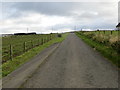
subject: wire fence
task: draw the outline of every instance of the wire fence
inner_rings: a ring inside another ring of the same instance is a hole
[[[119,39],[120,32],[118,29],[117,31],[113,30],[109,31],[105,30],[101,31],[102,30],[98,31],[80,31],[79,34],[80,34],[92,39],[92,40],[97,42],[103,44],[112,48],[120,53],[120,37]]]
[[[21,55],[31,49],[37,46],[42,45],[47,42],[55,38],[57,36],[54,34],[50,34],[45,36],[44,36],[38,39],[27,41],[23,41],[25,42],[18,43],[14,45],[15,44],[12,44],[5,46],[2,47],[2,63],[4,63],[10,60],[11,60],[17,56]]]

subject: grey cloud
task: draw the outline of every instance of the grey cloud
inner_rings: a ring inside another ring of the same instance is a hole
[[[9,2],[8,4],[6,3],[7,6],[6,5],[5,9],[8,5],[9,8],[10,6],[10,9],[8,10],[12,11],[10,10],[12,7],[12,9],[16,9],[16,13],[15,11],[14,16],[16,15],[17,16],[16,14],[20,15],[20,12],[27,12],[31,11],[32,12],[36,12],[48,15],[56,15],[69,16],[73,15],[72,11],[77,11],[79,12],[84,11],[86,12],[93,11],[97,12],[96,11],[100,12],[98,11],[106,12],[105,8],[109,8],[110,6],[109,4],[111,3],[101,3],[95,2],[91,3],[91,2],[86,3],[84,2],[85,3],[81,2],[71,2],[73,3],[69,2],[25,2],[21,3],[23,2],[20,2],[16,3],[10,3],[13,5],[9,5]]]
[[[79,24],[81,28],[94,28],[92,29],[99,28],[114,28],[114,27],[117,22],[117,10],[112,9],[114,8],[113,6],[113,2],[101,2],[103,3],[95,2],[73,2],[75,3],[67,2],[23,2],[19,2],[17,3],[4,3],[5,11],[8,15],[9,18],[15,18],[22,17],[29,12],[35,13],[39,13],[44,14],[49,16],[53,15],[55,16],[72,17],[74,19],[74,23],[71,23],[71,25],[67,24],[66,23],[66,28],[67,26],[73,28],[74,25]],[[78,12],[80,14],[72,13],[74,12]],[[98,13],[98,15],[96,14],[95,16],[94,12]],[[30,22],[25,22],[28,23]],[[111,8],[112,6],[113,8]]]
[[[50,3],[43,2],[37,3],[39,2],[26,2],[20,3],[22,2],[18,3],[14,3],[11,7],[12,8],[16,8],[17,10],[15,14],[19,13],[18,14],[21,12],[21,13],[24,12],[31,12],[29,11],[34,12],[41,13],[47,15],[63,15],[63,16],[71,14],[70,8],[72,11],[72,7],[75,5],[72,3],[56,3],[48,2]]]

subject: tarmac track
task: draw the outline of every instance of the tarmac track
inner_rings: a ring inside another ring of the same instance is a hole
[[[73,33],[71,34],[68,35],[68,36],[51,55],[47,58],[46,63],[42,64],[34,73],[22,86],[22,87],[27,88],[118,88],[118,71],[114,65],[112,64],[102,56],[96,51],[87,45],[79,38]]]

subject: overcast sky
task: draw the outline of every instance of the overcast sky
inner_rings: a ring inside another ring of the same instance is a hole
[[[0,14],[0,21],[2,18],[2,22],[0,22],[2,32],[0,33],[12,33],[23,32],[27,32],[27,28],[28,28],[28,32],[47,33],[54,32],[60,32],[71,31],[75,29],[77,30],[86,29],[92,29],[90,30],[99,29],[115,29],[115,27],[118,22],[118,3],[116,2],[15,2],[3,2],[5,3],[0,3],[0,8],[2,8],[2,17]]]

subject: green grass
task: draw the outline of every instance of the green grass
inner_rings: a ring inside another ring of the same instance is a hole
[[[2,45],[5,46],[7,46],[11,44],[13,45],[17,45],[16,44],[25,42],[29,41],[33,40],[31,41],[35,41],[38,42],[36,41],[40,39],[48,36],[51,35],[51,36],[55,34],[37,34],[35,35],[16,35],[4,37],[2,37],[2,43],[3,41]],[[8,41],[9,41],[9,42],[8,43]]]
[[[12,58],[13,58],[22,54],[26,51],[34,47],[39,45],[44,41],[50,40],[56,37],[57,34],[37,34],[35,35],[16,35],[4,37],[2,37],[2,61],[3,63],[6,62],[11,59],[10,50],[11,52],[10,48],[10,44],[12,47]]]
[[[120,40],[119,39],[118,37],[120,33],[120,31],[87,31],[89,32],[83,32],[83,34],[91,38],[100,42],[104,42],[104,41],[108,44],[110,45],[115,43]],[[112,34],[110,33],[112,32]]]
[[[120,68],[120,58],[117,57],[120,57],[120,53],[119,55],[116,50],[115,50],[111,47],[105,45],[101,43],[99,43],[95,41],[90,38],[89,38],[85,35],[84,34],[80,34],[80,32],[76,32],[76,35],[79,37],[85,42],[93,48],[94,48],[98,51],[105,57],[109,60],[119,68]]]
[[[59,37],[52,40],[40,46],[34,48],[21,55],[16,57],[12,60],[10,60],[2,65],[2,77],[6,76],[11,73],[11,72],[15,70],[23,64],[31,59],[46,48],[55,43],[57,43],[61,42],[65,39],[68,34],[67,32],[66,34],[62,34],[62,37]]]

